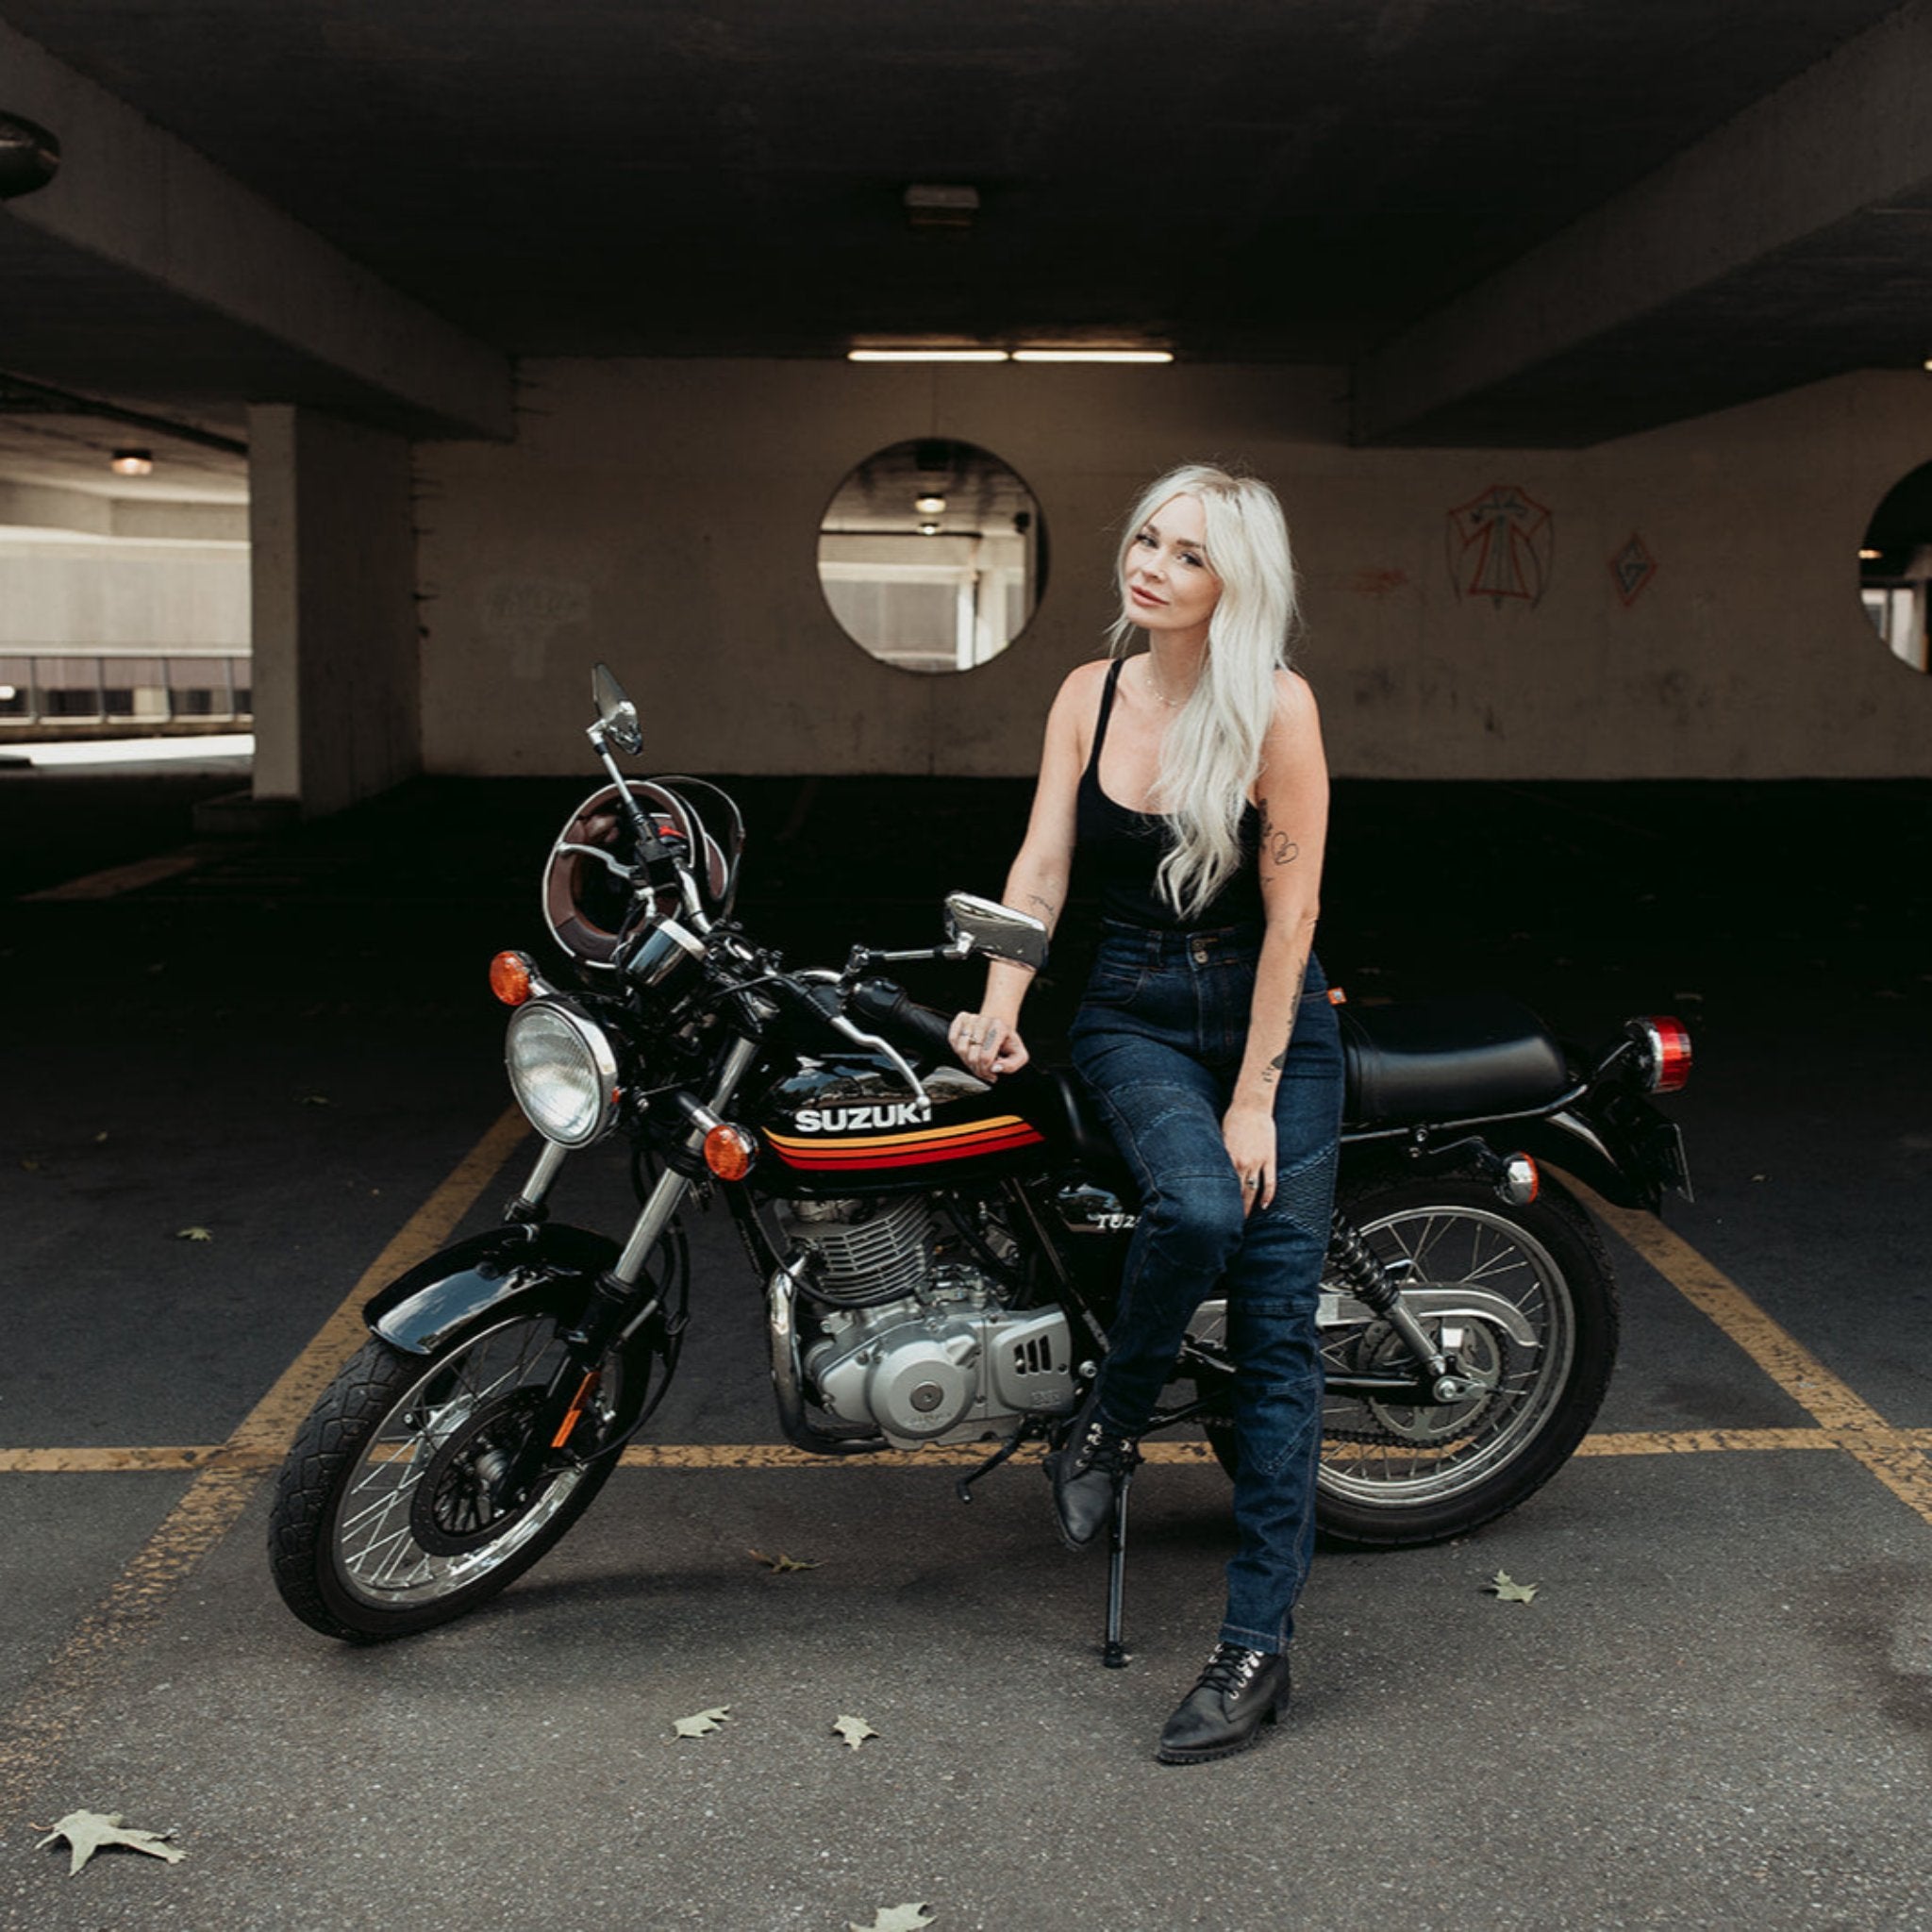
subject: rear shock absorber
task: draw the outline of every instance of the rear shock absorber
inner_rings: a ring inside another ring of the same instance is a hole
[[[1400,1289],[1359,1228],[1338,1208],[1332,1218],[1326,1266],[1373,1314],[1388,1322],[1412,1352],[1434,1383],[1438,1401],[1456,1401],[1470,1392],[1468,1386],[1402,1300]]]
[[[1386,1318],[1400,1299],[1399,1290],[1359,1229],[1339,1208],[1333,1214],[1326,1260],[1328,1273],[1340,1277],[1373,1313]]]

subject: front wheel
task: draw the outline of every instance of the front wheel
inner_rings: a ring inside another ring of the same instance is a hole
[[[410,1634],[459,1616],[505,1587],[552,1547],[582,1513],[612,1472],[614,1452],[584,1464],[550,1465],[521,1489],[508,1480],[567,1355],[551,1316],[536,1314],[493,1323],[425,1358],[372,1340],[354,1357],[311,1412],[283,1465],[271,1513],[270,1548],[275,1583],[291,1610],[315,1630],[351,1641],[368,1641]],[[624,1421],[622,1374],[613,1364],[600,1379],[571,1445],[613,1439]]]
[[[1516,1507],[1552,1476],[1580,1443],[1604,1397],[1616,1357],[1619,1311],[1610,1262],[1593,1225],[1571,1195],[1546,1176],[1539,1199],[1523,1207],[1507,1204],[1481,1179],[1455,1176],[1345,1187],[1337,1203],[1360,1229],[1433,1338],[1453,1340],[1458,1367],[1480,1390],[1450,1405],[1412,1405],[1330,1391],[1325,1401],[1317,1522],[1332,1541],[1362,1548],[1420,1545],[1463,1534]],[[1324,1285],[1322,1353],[1327,1373],[1390,1373],[1412,1365],[1407,1347],[1391,1328],[1332,1282]],[[1216,1454],[1232,1473],[1236,1452],[1232,1419],[1209,1414],[1203,1423]]]

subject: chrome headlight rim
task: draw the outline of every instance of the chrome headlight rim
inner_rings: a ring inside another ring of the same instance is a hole
[[[619,1061],[605,1028],[579,1006],[566,997],[544,997],[531,1000],[513,1010],[506,1032],[505,1059],[513,1096],[532,1126],[554,1144],[573,1149],[589,1146],[608,1134],[616,1124],[621,1100]],[[558,1113],[541,1105],[534,1083],[522,1075],[515,1051],[520,1031],[526,1032],[533,1026],[560,1029],[563,1039],[582,1056],[578,1071],[584,1078],[578,1098],[590,1101],[587,1124],[568,1132],[558,1131]]]

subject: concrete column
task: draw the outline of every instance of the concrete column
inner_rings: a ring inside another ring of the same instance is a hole
[[[309,408],[274,404],[250,409],[252,621],[256,727],[255,796],[258,802],[291,801],[307,818],[325,814],[392,786],[421,769],[419,674],[409,445],[398,437],[342,422]]]

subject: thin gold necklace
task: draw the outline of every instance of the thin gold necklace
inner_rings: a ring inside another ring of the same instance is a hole
[[[1158,700],[1170,708],[1185,708],[1186,700],[1174,700],[1168,697],[1161,689],[1152,668],[1151,653],[1148,655],[1146,677],[1152,693]]]

